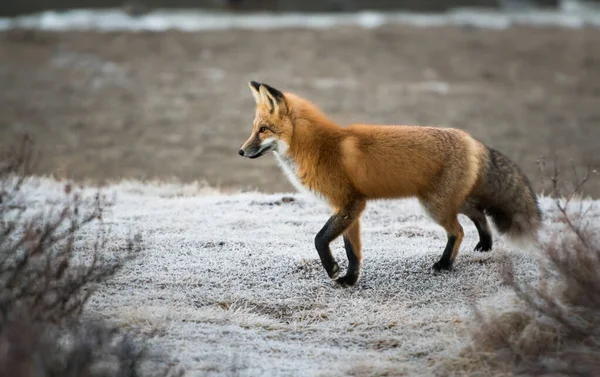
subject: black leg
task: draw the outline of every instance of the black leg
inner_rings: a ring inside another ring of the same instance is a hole
[[[437,271],[444,270],[450,270],[452,266],[452,253],[457,237],[449,234],[447,243],[442,255],[441,259],[433,265],[433,269]]]
[[[488,228],[487,223],[483,226],[477,221],[475,219],[471,218],[475,225],[477,229],[479,236],[479,241],[474,250],[479,251],[486,252],[492,250],[492,238]]]
[[[315,238],[315,246],[319,254],[323,266],[330,278],[335,279],[339,273],[339,266],[333,257],[330,249],[329,244],[343,233],[357,218],[365,207],[365,201],[356,201],[347,206],[339,212],[332,215],[320,231]]]
[[[343,286],[352,286],[358,281],[360,274],[360,268],[362,256],[361,251],[359,228],[358,219],[357,222],[351,225],[344,237],[344,245],[348,260],[348,269],[345,276],[338,278],[335,282]]]
[[[474,224],[478,232],[479,237],[479,241],[474,250],[483,252],[492,250],[492,238],[490,229],[485,215],[481,208],[475,205],[471,204],[469,205],[464,205],[461,209],[461,213],[466,214]]]

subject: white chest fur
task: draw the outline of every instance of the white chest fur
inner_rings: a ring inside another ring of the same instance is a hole
[[[297,190],[301,192],[305,192],[311,194],[318,199],[325,203],[329,201],[320,193],[311,189],[302,183],[298,175],[298,168],[294,160],[277,152],[274,152],[279,165],[283,171],[286,175],[288,179]]]
[[[325,198],[322,194],[311,189],[302,183],[299,176],[299,172],[298,167],[296,163],[293,158],[287,156],[286,153],[288,149],[288,145],[282,141],[278,141],[277,148],[274,152],[278,163],[281,168],[286,175],[288,179],[292,184],[298,191],[310,193],[322,201],[327,202]]]
[[[301,191],[310,191],[307,187],[302,184],[298,175],[298,168],[296,164],[292,159],[281,154],[277,152],[274,152],[278,163],[283,172],[285,173],[288,179],[292,184],[295,188]]]

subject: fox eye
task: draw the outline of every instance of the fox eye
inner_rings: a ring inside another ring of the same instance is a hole
[[[260,126],[259,132],[262,133],[266,132],[267,131],[267,127],[263,126],[261,128]]]

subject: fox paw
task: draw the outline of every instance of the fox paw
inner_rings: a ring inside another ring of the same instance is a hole
[[[331,270],[327,271],[329,277],[334,280],[338,278],[339,274],[339,266],[337,262],[334,262],[333,267],[332,266]]]
[[[346,274],[346,275],[335,280],[336,285],[343,287],[349,287],[355,285],[358,280],[359,276],[355,274]]]
[[[444,260],[441,260],[433,264],[432,268],[434,271],[451,270],[452,268],[452,262]]]
[[[477,251],[483,252],[487,252],[492,250],[492,246],[491,242],[487,241],[481,241],[475,246],[474,250]]]

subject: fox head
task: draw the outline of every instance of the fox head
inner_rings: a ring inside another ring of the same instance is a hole
[[[287,150],[290,143],[293,131],[293,124],[289,114],[289,108],[283,93],[276,89],[268,85],[250,81],[249,85],[256,102],[256,111],[251,135],[238,152],[241,156],[253,159],[272,151],[284,154]]]

